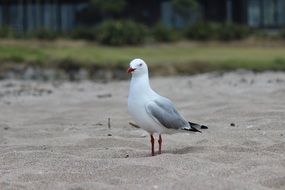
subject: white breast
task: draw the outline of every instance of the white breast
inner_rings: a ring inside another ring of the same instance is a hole
[[[137,101],[136,97],[132,97],[132,95],[130,92],[130,96],[128,99],[128,110],[130,114],[133,118],[136,123],[142,128],[148,132],[152,134],[152,133],[156,133],[160,134],[164,132],[164,128],[159,124],[152,119],[146,111],[145,106],[150,100],[145,97],[139,97],[139,101]]]

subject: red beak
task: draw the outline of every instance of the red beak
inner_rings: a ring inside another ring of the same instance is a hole
[[[133,73],[131,72],[135,71],[135,69],[130,67],[129,67],[127,71],[127,73]]]

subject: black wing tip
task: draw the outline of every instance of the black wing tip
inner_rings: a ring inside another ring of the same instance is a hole
[[[204,125],[196,124],[198,123],[188,122],[192,128],[193,126],[198,127],[201,129],[208,129],[208,126]]]
[[[186,128],[184,128],[184,130],[189,131],[203,133],[201,131],[191,126],[191,128],[190,129]]]

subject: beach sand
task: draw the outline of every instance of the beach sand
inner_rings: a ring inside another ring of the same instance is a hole
[[[170,135],[163,135],[163,154],[150,157],[150,139],[147,133],[140,129],[130,126],[128,122],[133,122],[127,112],[127,101],[129,81],[117,81],[106,83],[101,83],[86,81],[76,83],[66,82],[55,82],[11,81],[5,80],[0,82],[0,190],[25,189],[77,190],[90,189],[173,189],[217,190],[226,189],[285,189],[285,73],[279,72],[268,72],[256,74],[248,71],[238,71],[224,74],[210,73],[193,76],[175,77],[159,77],[151,78],[151,85],[156,91],[172,100],[183,116],[191,121],[208,125],[209,129],[199,133],[182,133]],[[110,130],[107,124],[110,117]]]

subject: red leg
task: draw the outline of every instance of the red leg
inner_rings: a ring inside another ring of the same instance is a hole
[[[152,156],[154,156],[154,138],[152,134],[150,135],[151,139],[151,146]]]
[[[159,135],[159,141],[158,139],[159,146],[159,150],[158,154],[161,154],[161,150],[162,140],[161,135]]]

